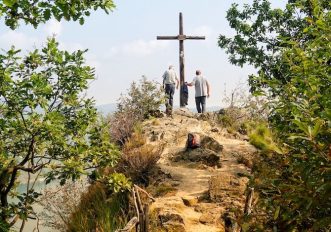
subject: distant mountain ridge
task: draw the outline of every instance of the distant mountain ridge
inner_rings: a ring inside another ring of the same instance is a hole
[[[108,104],[100,105],[96,106],[96,107],[99,113],[100,112],[101,114],[105,114],[103,115],[114,113],[117,109],[117,103],[112,103]]]

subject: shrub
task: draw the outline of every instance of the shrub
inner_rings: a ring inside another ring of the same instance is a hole
[[[51,228],[57,231],[66,231],[70,216],[78,205],[80,201],[81,195],[87,189],[86,185],[87,185],[86,181],[79,181],[75,182],[68,182],[62,186],[56,186],[55,188],[45,189],[42,196],[37,202],[43,207],[43,211],[38,215],[42,220],[44,226]]]
[[[119,192],[110,196],[107,192],[107,188],[103,185],[99,183],[91,186],[87,192],[82,195],[80,204],[74,209],[74,213],[70,216],[69,221],[67,227],[67,232],[86,231],[114,231],[118,228],[121,228],[125,225],[129,218],[127,214],[129,206],[128,203],[129,201],[127,192]]]
[[[159,109],[161,105],[164,101],[164,94],[161,88],[157,82],[147,80],[144,76],[138,83],[134,82],[131,85],[126,95],[122,95],[118,101],[118,105],[117,110],[110,118],[111,130],[112,138],[118,143],[123,146],[126,141],[134,131],[134,127],[145,119],[154,116],[158,116]]]
[[[230,131],[239,132],[242,134],[247,134],[247,124],[254,122],[266,122],[269,114],[268,105],[267,106],[268,100],[266,97],[260,97],[254,96],[250,94],[243,84],[239,83],[235,88],[231,90],[230,97],[225,90],[223,101],[225,103],[229,106],[228,107],[220,110],[218,117],[218,122],[221,126],[226,128]]]
[[[118,165],[119,171],[124,173],[135,183],[141,183],[148,186],[149,180],[149,175],[155,166],[161,155],[164,147],[163,145],[156,145],[146,144],[146,139],[141,131],[137,130],[127,141],[124,145],[122,151],[122,156],[120,161]]]
[[[155,112],[159,111],[160,107],[164,102],[164,93],[161,87],[158,83],[154,81],[149,81],[144,75],[138,83],[134,82],[131,85],[126,95],[122,95],[118,101],[118,111],[133,112],[136,118],[143,120],[149,118],[150,116],[154,116]]]
[[[123,146],[128,138],[130,137],[134,130],[135,125],[141,121],[141,120],[133,111],[125,110],[127,111],[121,110],[123,111],[118,111],[113,114],[115,115],[110,116],[109,120],[110,126],[110,131],[112,139],[115,142],[121,146]]]

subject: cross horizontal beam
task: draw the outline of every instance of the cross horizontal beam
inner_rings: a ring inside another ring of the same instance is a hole
[[[186,39],[197,40],[205,40],[206,39],[205,36],[186,36]]]
[[[205,36],[189,36],[183,35],[180,35],[176,36],[157,36],[157,40],[187,40],[185,39],[194,40],[205,40]]]

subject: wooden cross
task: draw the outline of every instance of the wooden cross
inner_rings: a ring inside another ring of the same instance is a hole
[[[188,36],[184,35],[183,28],[183,19],[181,11],[179,14],[179,35],[175,36],[157,36],[157,40],[179,40],[179,52],[180,72],[180,86],[182,86],[183,85],[185,81],[184,64],[184,40],[188,39],[193,40],[204,40],[205,38],[205,36]],[[180,90],[180,107],[185,107],[184,101],[184,97],[183,92],[181,87]]]

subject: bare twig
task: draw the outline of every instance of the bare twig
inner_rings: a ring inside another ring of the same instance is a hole
[[[143,209],[140,196],[138,190],[136,186],[134,186],[135,191],[136,193],[137,201],[139,212],[143,214]]]
[[[132,193],[135,207],[137,215],[138,219],[139,217],[139,210],[137,204],[136,196],[135,195],[135,190],[133,186],[132,191]]]
[[[250,187],[249,190],[246,200],[245,204],[245,208],[244,211],[245,215],[250,215],[252,210],[252,202],[254,194],[254,188]]]
[[[135,187],[139,190],[144,193],[154,202],[156,201],[155,198],[153,198],[151,194],[148,193],[148,192],[136,185],[133,186]]]

